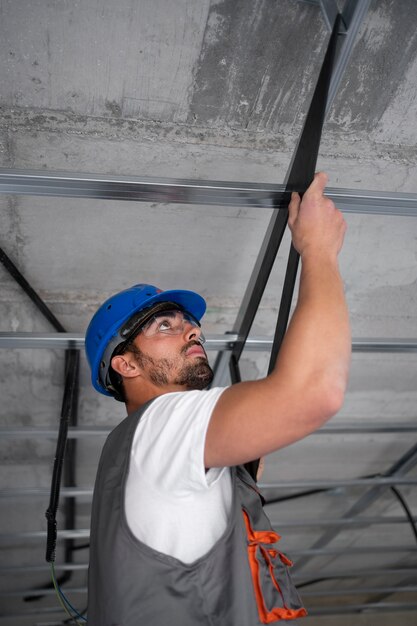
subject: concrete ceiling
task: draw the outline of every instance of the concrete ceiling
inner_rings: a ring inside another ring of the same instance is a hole
[[[318,4],[293,0],[93,0],[25,1],[1,0],[0,166],[11,168],[213,180],[282,183],[285,178],[330,36]],[[218,335],[232,328],[270,217],[269,210],[25,196],[0,196],[1,246],[69,332],[82,333],[98,303],[114,292],[138,282],[195,289],[208,299],[205,332]],[[305,620],[310,626],[415,624],[417,597],[415,589],[416,571],[383,574],[384,568],[416,568],[415,539],[397,498],[387,486],[364,498],[366,486],[342,487],[273,505],[269,512],[282,536],[283,547],[299,564],[298,581],[332,578],[301,588],[307,605],[322,614]],[[373,0],[362,24],[347,68],[325,125],[318,164],[335,188],[417,193],[417,4],[412,0]],[[64,354],[58,349],[4,349],[0,351],[2,367],[2,473],[1,526],[4,561],[1,576],[1,623],[19,626],[62,623],[57,602],[48,589],[38,601],[27,602],[27,592],[47,584],[48,572],[35,569],[44,564],[45,518],[56,441],[32,432],[23,438],[20,429],[57,429],[63,390]],[[399,430],[404,423],[416,425],[417,364],[414,352],[355,354],[345,407],[333,421],[334,428],[349,424],[357,429],[354,433],[324,431],[268,458],[263,482],[351,479],[385,473],[415,444],[415,432]],[[416,338],[417,224],[415,217],[349,214],[346,242],[341,261],[355,338]],[[49,332],[53,330],[4,268],[0,267],[0,331]],[[78,425],[111,428],[124,416],[122,406],[93,392],[82,359]],[[280,252],[253,328],[254,335],[272,337],[288,252],[287,238]],[[338,528],[339,533],[327,541],[328,553],[310,560],[297,552],[312,548],[327,529],[324,522],[345,516],[358,501],[363,503],[361,514],[381,523]],[[80,438],[76,453],[76,486],[91,489],[103,436]],[[269,355],[245,351],[241,365],[245,378],[264,376]],[[80,568],[65,585],[74,605],[85,608],[85,569]],[[77,499],[76,529],[88,529],[90,497]],[[56,568],[69,558],[82,565],[89,561],[86,547],[65,555],[60,541]],[[392,603],[383,613],[347,613],[365,602]],[[415,485],[398,487],[416,518],[417,500]],[[269,491],[270,498],[310,489],[300,486]],[[39,489],[40,494],[24,497],[13,489]],[[393,612],[394,603],[415,605],[413,610]],[[369,432],[381,423],[397,432]],[[325,616],[335,606],[348,614]],[[383,517],[398,518],[395,524],[382,523]],[[333,578],[344,571],[354,577]],[[379,590],[399,586],[397,593]],[[58,528],[66,528],[61,514]]]

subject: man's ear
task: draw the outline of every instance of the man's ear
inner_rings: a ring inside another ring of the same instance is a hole
[[[128,351],[127,353],[113,357],[111,361],[111,366],[116,373],[120,374],[124,378],[133,378],[141,375],[141,371],[139,366],[136,360],[132,356]]]

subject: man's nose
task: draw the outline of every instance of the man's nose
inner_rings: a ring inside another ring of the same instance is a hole
[[[193,340],[199,341],[202,334],[201,328],[188,322],[185,322],[185,328],[184,335],[187,341]]]

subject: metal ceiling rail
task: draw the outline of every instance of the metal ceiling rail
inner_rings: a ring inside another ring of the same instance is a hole
[[[360,569],[356,568],[353,570],[344,569],[343,571],[337,570],[328,570],[326,569],[324,573],[327,578],[338,578],[342,579],[349,578],[366,578],[375,576],[377,577],[385,575],[389,576],[415,574],[417,578],[417,566],[412,567],[403,567],[397,568],[393,567],[381,568],[368,568]],[[305,582],[311,581],[312,576],[317,576],[317,571],[315,570],[309,573],[298,574],[295,572],[292,576],[297,582],[297,584],[301,584]]]
[[[10,194],[61,197],[86,198],[97,200],[121,200],[154,203],[209,205],[216,206],[249,207],[263,209],[272,209],[286,200],[284,196],[285,184],[255,183],[239,181],[222,181],[104,175],[83,173],[9,169],[0,168],[0,194]],[[328,187],[326,193],[344,213],[376,214],[417,217],[417,193],[385,192]]]
[[[344,554],[359,556],[365,554],[383,554],[391,553],[395,554],[399,552],[405,552],[409,554],[415,554],[416,550],[415,542],[413,544],[406,546],[389,546],[385,545],[375,546],[359,546],[334,547],[301,549],[290,549],[291,556],[298,557],[300,556],[317,557],[332,555],[346,555]]]
[[[285,192],[280,201],[276,202],[255,263],[248,282],[232,331],[239,336],[231,354],[219,353],[213,368],[214,374],[211,387],[217,379],[217,371],[224,368],[223,360],[227,359],[229,363],[229,371],[232,384],[242,381],[239,362],[270,276],[287,227],[288,215],[288,192],[297,191],[302,194],[306,191],[314,177],[325,116],[328,90],[335,58],[341,20],[341,15],[337,12],[331,25],[331,34],[313,93],[297,144],[285,178]],[[292,301],[300,258],[300,254],[291,243],[272,347],[270,354],[268,373],[272,371],[281,346],[290,314]],[[256,482],[260,459],[255,458],[243,465]]]
[[[417,421],[411,422],[397,422],[394,418],[393,423],[379,422],[381,423],[375,423],[359,420],[348,422],[331,422],[310,434],[309,436],[316,435],[365,434],[365,433],[376,434],[396,434],[417,432]],[[44,428],[9,428],[7,429],[0,429],[0,439],[55,439],[57,433],[56,429]],[[111,427],[103,428],[90,426],[75,428],[69,428],[68,433],[68,439],[79,439],[100,437],[109,435],[112,429]]]
[[[411,522],[405,517],[377,517],[373,518],[352,518],[336,519],[298,520],[289,520],[285,521],[279,520],[272,520],[271,522],[273,527],[281,529],[307,528],[330,526],[343,526],[347,529],[354,527],[364,527],[376,525],[385,525],[408,524]],[[46,531],[21,531],[23,532],[4,533],[0,534],[0,543],[6,544],[9,542],[19,540],[38,540],[46,537]],[[89,539],[90,535],[89,529],[64,529],[59,531],[59,535],[60,539]],[[413,521],[417,523],[417,517],[413,517]],[[50,571],[49,567],[45,566]]]
[[[416,554],[416,548],[415,543],[410,545],[393,545],[387,546],[386,544],[375,546],[352,546],[316,548],[306,548],[300,549],[286,548],[292,557],[315,557],[343,555],[347,554],[357,556],[368,554],[377,554],[384,555],[389,553],[394,554],[401,552],[412,554]],[[13,544],[15,540],[24,540],[28,542],[33,542],[44,541],[46,537],[46,531],[32,531],[34,532],[16,533],[0,533],[0,545],[5,545],[9,546]],[[59,543],[69,538],[86,540],[89,536],[89,529],[71,531],[63,530],[58,533],[57,543]]]
[[[360,595],[364,594],[383,593],[391,594],[396,593],[410,593],[417,591],[417,585],[400,585],[397,587],[365,587],[335,590],[324,590],[308,591],[302,590],[302,597],[320,597],[327,596],[331,597],[340,596]]]
[[[313,616],[338,615],[353,614],[378,612],[415,611],[417,608],[417,602],[407,602],[401,603],[399,602],[383,602],[379,603],[369,603],[354,605],[339,605],[328,607],[308,607],[308,615]]]
[[[49,564],[30,565],[17,566],[8,566],[0,567],[0,575],[9,575],[34,572],[50,572],[51,569]],[[89,563],[69,563],[56,563],[54,566],[55,571],[84,571],[88,569]],[[401,570],[401,574],[413,572],[412,568],[407,570]]]
[[[396,422],[394,418],[392,423],[379,423],[363,422],[361,419],[360,423],[356,422],[331,422],[310,434],[319,435],[328,434],[332,435],[341,434],[362,434],[366,433],[381,434],[396,434],[416,432],[417,430],[417,420],[413,422]]]
[[[355,614],[364,612],[369,613],[373,612],[396,611],[415,611],[417,608],[417,603],[409,602],[384,602],[380,603],[349,605],[342,605],[319,607],[321,606],[308,607],[309,616],[334,615]],[[34,616],[51,615],[55,613],[63,613],[63,609],[57,604],[55,607],[51,607],[29,611],[10,613],[0,615],[0,622],[7,620],[7,624],[10,624],[10,619],[15,619],[26,618]],[[37,620],[33,626],[62,626],[63,622],[54,620],[55,621],[39,622]]]
[[[84,347],[84,335],[80,333],[52,333],[30,332],[0,332],[0,348],[31,349],[80,349]],[[352,352],[400,353],[417,352],[417,338],[352,338]],[[237,334],[215,334],[206,336],[205,348],[211,351],[230,351],[238,340]],[[254,351],[266,351],[271,349],[273,342],[273,338],[261,336],[248,337],[245,346],[245,350]]]
[[[298,480],[272,483],[259,483],[260,489],[273,489],[277,488],[282,489],[301,489],[305,488],[312,489],[337,489],[342,487],[371,486],[408,485],[417,485],[417,478],[404,478],[397,476],[392,476],[388,477],[351,479],[330,481],[324,480],[306,480],[302,481]]]
[[[326,570],[324,575],[328,578],[341,578],[339,579],[352,578],[390,576],[415,574],[417,577],[417,565],[413,567],[403,567],[399,568],[391,567],[370,569],[372,568],[349,570]],[[50,566],[46,564],[38,565],[27,565],[18,566],[8,566],[0,567],[0,575],[11,575],[32,572],[50,572]],[[89,563],[55,563],[55,571],[87,571]],[[300,584],[305,581],[310,581],[312,576],[317,574],[317,572],[299,574],[295,573],[291,576]]]
[[[0,621],[7,620],[7,626],[11,623],[8,620],[18,618],[26,618],[39,615],[51,615],[55,613],[62,613],[65,620],[67,616],[60,604],[56,602],[56,606],[48,607],[37,609],[33,609],[29,611],[22,611],[11,613],[5,613],[0,615]],[[58,626],[63,626],[63,622],[62,620],[58,622],[52,622]],[[32,624],[29,625],[32,626]]]
[[[384,477],[399,477],[403,476],[413,469],[417,463],[417,444],[415,444],[384,472]],[[374,502],[378,500],[382,492],[380,486],[373,486],[360,496],[355,504],[350,507],[340,518],[348,518],[358,516],[371,506]],[[321,549],[326,546],[338,536],[340,530],[336,528],[326,530],[318,540],[314,542],[312,550]],[[297,571],[301,570],[309,562],[310,558],[308,555],[301,561],[296,564]],[[415,553],[415,546],[413,550]]]
[[[337,61],[334,68],[328,94],[326,112],[326,117],[337,92],[343,74],[347,66],[360,27],[369,8],[370,0],[346,0],[342,13],[343,22],[346,29],[346,33],[342,40],[338,50]],[[326,16],[331,10],[329,3],[330,0],[320,0],[321,9]],[[333,11],[337,9],[336,1],[332,0],[334,7]]]
[[[0,597],[33,597],[54,596],[57,594],[54,588],[50,589],[42,588],[44,589],[32,589],[12,590],[0,591]],[[65,594],[70,595],[87,594],[87,587],[65,587]]]
[[[384,587],[382,586],[370,588],[366,587],[337,590],[330,590],[302,591],[302,597],[330,597],[352,595],[358,595],[374,593],[408,593],[417,591],[417,586],[413,585],[404,586],[400,585],[397,587]],[[48,596],[46,595],[54,596],[56,592],[55,589],[23,589],[19,590],[0,591],[0,597],[27,597]],[[65,587],[65,593],[69,595],[87,594],[87,587]]]
[[[404,478],[400,476],[387,476],[389,477],[351,479],[334,481],[318,480],[306,480],[302,481],[298,480],[269,483],[259,483],[260,489],[323,489],[327,490],[351,487],[364,487],[368,486],[381,487],[395,485],[412,486],[417,485],[417,478]],[[48,489],[40,487],[36,488],[21,489],[13,488],[0,490],[0,500],[7,499],[16,499],[36,497],[43,497],[49,493]],[[65,487],[61,490],[62,497],[75,497],[92,496],[93,488]]]
[[[392,353],[417,352],[417,340],[405,338],[403,339],[355,338],[352,344],[352,351],[355,352],[367,353],[371,352],[372,353],[376,352],[380,353]]]
[[[0,439],[20,439],[47,438],[56,439],[57,431],[53,429],[21,428],[23,429],[6,429],[0,430]],[[68,439],[78,439],[103,436],[108,436],[112,430],[112,427],[106,428],[89,427],[85,428],[68,429]]]
[[[354,527],[364,527],[376,525],[384,525],[409,524],[410,520],[404,516],[400,517],[394,516],[387,517],[379,516],[381,517],[347,518],[308,519],[301,519],[287,521],[277,520],[272,520],[271,522],[274,527],[281,529],[286,529],[303,528],[308,527],[308,528],[329,526],[331,527],[336,526],[349,528]],[[412,518],[415,524],[417,522],[417,516]]]
[[[37,540],[46,538],[46,531],[25,531],[27,532],[0,533],[0,544],[7,545],[7,543],[18,539],[23,541],[28,540]],[[64,529],[59,531],[58,536],[58,540],[69,539],[89,539],[90,533],[90,529]]]
[[[0,490],[0,500],[5,499],[35,498],[42,497],[42,498],[50,494],[50,489],[41,487],[43,488],[31,488],[23,489],[13,488]],[[93,488],[69,487],[63,487],[60,492],[61,497],[65,498],[78,497],[92,497],[93,493]]]
[[[71,622],[67,621],[68,616],[58,601],[55,606],[46,607],[42,609],[33,609],[29,611],[21,611],[13,613],[5,613],[0,616],[0,623],[4,621],[7,626],[9,626],[11,620],[18,619],[18,620],[36,617],[37,616],[44,616],[49,615],[53,618],[54,613],[58,613],[62,615],[62,617],[59,621],[47,622],[40,622],[36,621],[35,624],[31,618],[31,622],[24,622],[29,626],[62,626]]]
[[[338,8],[336,4],[335,0],[319,0],[319,4],[328,29],[331,31],[336,18],[339,12]]]

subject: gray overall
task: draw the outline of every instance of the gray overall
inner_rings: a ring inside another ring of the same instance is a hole
[[[280,538],[272,530],[269,521],[264,512],[256,485],[243,467],[232,468],[233,492],[232,508],[226,531],[209,552],[190,564],[185,564],[173,557],[157,552],[135,538],[127,524],[124,507],[124,495],[132,441],[138,422],[149,403],[121,422],[108,437],[101,456],[94,491],[91,527],[88,610],[87,617],[88,626],[252,626],[279,621],[293,620],[306,614],[288,572],[289,560],[276,549],[275,542]]]

